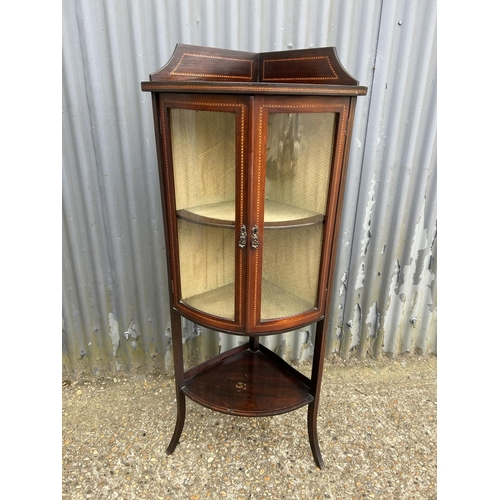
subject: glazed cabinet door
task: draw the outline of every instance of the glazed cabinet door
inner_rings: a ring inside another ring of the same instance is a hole
[[[164,197],[167,206],[170,273],[175,309],[193,321],[218,330],[242,331],[244,327],[245,247],[246,242],[244,173],[245,169],[245,143],[247,135],[247,104],[244,98],[235,96],[159,94],[159,106],[164,172]]]
[[[256,111],[257,133],[254,176],[257,180],[254,211],[251,231],[255,234],[251,267],[253,275],[254,296],[250,320],[254,331],[273,331],[292,328],[317,321],[324,313],[326,291],[333,237],[336,209],[339,192],[349,104],[349,98],[306,98],[297,97],[279,98],[268,96],[257,99]]]

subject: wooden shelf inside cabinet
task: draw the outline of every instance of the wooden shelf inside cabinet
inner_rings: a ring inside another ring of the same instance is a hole
[[[266,199],[264,213],[264,228],[284,228],[301,227],[310,225],[319,224],[324,222],[324,215],[309,210],[275,201]],[[222,202],[183,209],[177,211],[177,217],[186,221],[208,226],[219,227],[234,228],[235,224],[234,220],[235,208],[234,202]]]
[[[186,396],[206,407],[226,414],[251,417],[281,414],[307,406],[307,427],[312,454],[319,469],[324,466],[318,442],[317,418],[335,263],[341,220],[341,210],[357,97],[368,93],[341,65],[335,47],[255,53],[178,44],[169,61],[140,86],[152,96],[168,276],[172,347],[176,384],[177,422],[166,454],[172,454],[179,442],[186,417]],[[248,343],[213,358],[185,372],[182,318],[219,332],[248,337]],[[288,333],[309,325],[316,324],[310,379],[258,342],[260,336]]]
[[[190,222],[202,225],[214,227],[233,228],[235,227],[235,205],[233,201],[229,202],[223,202],[204,205],[194,207],[190,207],[186,209],[177,210],[177,218]]]
[[[294,314],[298,310],[306,311],[314,308],[315,304],[308,302],[297,296],[264,279],[262,281],[262,292],[263,302],[262,313],[263,317],[276,319],[281,318],[285,318]],[[231,317],[233,309],[234,283],[230,283],[209,291],[184,299],[184,303],[198,310],[207,312],[215,316],[225,318]]]
[[[301,227],[310,225],[319,224],[324,222],[324,215],[299,207],[267,199],[266,198],[264,205],[264,228],[284,228]]]
[[[224,356],[214,364],[210,364],[204,368],[197,368],[195,374],[186,373],[185,385],[182,389],[184,394],[201,405],[223,413],[242,416],[267,416],[280,414],[294,410],[311,403],[313,399],[310,390],[308,379],[281,360],[278,360],[276,355],[262,346],[256,352],[247,347],[243,351],[239,347],[228,356]]]

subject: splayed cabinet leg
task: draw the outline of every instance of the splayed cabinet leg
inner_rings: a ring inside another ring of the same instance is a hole
[[[185,401],[185,395],[179,391],[177,395],[177,419],[175,429],[173,434],[169,445],[167,449],[167,456],[173,453],[179,441],[183,428],[185,420],[185,410],[186,406]]]
[[[314,399],[308,406],[308,432],[311,449],[317,466],[321,469],[324,465],[319,446],[317,430],[317,417],[319,406],[319,400],[324,361],[324,354],[326,339],[326,327],[325,320],[320,320],[316,326],[316,333],[313,360],[313,367],[311,377],[311,393]]]
[[[183,428],[185,420],[186,406],[185,395],[182,391],[182,387],[184,386],[184,366],[182,346],[182,327],[180,315],[171,308],[171,319],[172,337],[174,361],[174,368],[176,384],[177,414],[177,419],[174,432],[167,450],[168,455],[172,454],[178,444]]]
[[[320,449],[318,440],[317,425],[317,414],[318,408],[314,401],[308,405],[308,430],[309,440],[312,452],[316,465],[321,469],[323,468],[324,464]]]

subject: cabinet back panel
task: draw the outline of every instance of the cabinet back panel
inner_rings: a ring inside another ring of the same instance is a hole
[[[220,112],[170,108],[170,118],[172,141],[172,151],[177,210],[223,202],[235,201],[235,114],[231,112]]]
[[[232,228],[226,229],[202,225],[178,219],[177,223],[179,242],[179,263],[181,282],[181,300],[190,305],[205,312],[230,319],[234,319],[234,290],[229,294],[223,292],[228,290],[228,285],[234,285],[235,277],[235,234]]]
[[[316,306],[324,224],[317,224],[301,228],[285,229],[268,229],[264,235],[264,242],[263,279],[271,283],[298,299],[293,311],[289,311],[289,315],[295,315],[306,311]],[[270,319],[280,317],[274,309],[267,304],[271,302],[271,297],[266,296],[263,286],[262,299],[262,308],[261,319]]]
[[[328,187],[332,157],[332,146],[338,114],[334,113],[269,113],[268,134],[266,157],[266,177],[265,198],[271,200],[287,204],[321,214],[326,214]]]

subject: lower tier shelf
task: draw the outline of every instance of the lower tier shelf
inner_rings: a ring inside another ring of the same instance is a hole
[[[249,349],[236,348],[229,356],[220,355],[220,361],[208,363],[206,367],[193,370],[195,374],[185,380],[185,384],[182,390],[190,399],[204,406],[223,413],[242,416],[267,416],[285,413],[296,409],[311,403],[314,399],[306,382],[307,378],[288,365],[269,350],[261,346],[261,350],[255,352]],[[189,371],[185,374],[189,376]]]

